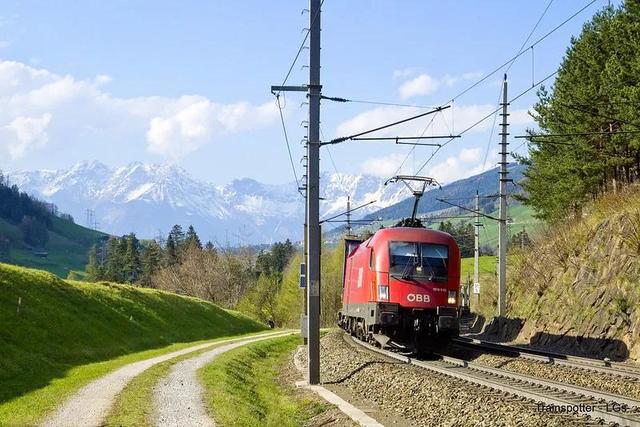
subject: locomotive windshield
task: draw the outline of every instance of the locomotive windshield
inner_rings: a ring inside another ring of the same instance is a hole
[[[405,279],[425,280],[439,282],[446,282],[448,279],[448,246],[435,244],[411,242],[392,242],[389,244],[390,252],[390,274]]]

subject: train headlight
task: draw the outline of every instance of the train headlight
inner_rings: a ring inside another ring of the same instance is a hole
[[[389,301],[389,286],[387,285],[379,285],[378,288],[378,300],[381,301]]]
[[[457,295],[457,291],[453,290],[449,290],[448,293],[448,298],[447,302],[451,305],[456,304]]]

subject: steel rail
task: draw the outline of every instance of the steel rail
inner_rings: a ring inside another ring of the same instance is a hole
[[[571,408],[571,412],[564,412],[564,414],[576,414],[600,419],[623,426],[640,427],[640,413],[637,412],[640,402],[624,397],[576,386],[549,381],[475,364],[464,360],[438,355],[442,359],[434,361],[421,361],[378,348],[352,337],[353,342],[365,348],[370,351],[398,361],[484,387],[507,393],[542,404]],[[612,403],[616,403],[618,408],[625,407],[625,412],[621,410],[617,412],[609,409]]]
[[[526,348],[517,346],[501,344],[471,338],[461,337],[453,340],[454,344],[483,349],[498,351],[506,353],[515,354],[524,359],[588,370],[627,378],[631,379],[640,380],[640,366],[633,366],[623,363],[562,354],[535,349]]]

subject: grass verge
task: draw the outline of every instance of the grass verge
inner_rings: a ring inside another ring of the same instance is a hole
[[[264,329],[262,325],[238,313],[225,310],[205,301],[159,291],[109,283],[92,284],[62,280],[50,273],[18,267],[0,264],[0,425],[33,425],[77,389],[110,371],[128,363],[162,354],[219,337],[239,335]]]
[[[299,335],[268,340],[248,345],[221,355],[199,372],[199,377],[206,390],[204,399],[209,412],[218,424],[226,426],[264,426],[283,427],[304,425],[306,421],[326,410],[329,405],[296,394],[293,387],[280,384],[278,379],[289,355],[302,341]]]

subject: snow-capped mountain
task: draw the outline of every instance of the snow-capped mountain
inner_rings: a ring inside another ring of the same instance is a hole
[[[9,179],[22,190],[56,204],[61,211],[71,213],[79,224],[85,224],[87,210],[93,210],[100,230],[119,235],[134,231],[142,238],[151,238],[167,232],[173,224],[193,225],[204,240],[237,243],[268,243],[289,238],[295,241],[300,240],[304,211],[304,201],[297,191],[295,183],[275,185],[264,184],[249,178],[239,179],[224,185],[216,185],[196,180],[184,169],[173,165],[150,165],[137,162],[113,169],[97,161],[79,163],[66,170],[45,170],[12,172]],[[376,199],[376,202],[354,212],[354,219],[396,203],[411,195],[401,186],[385,186],[381,178],[366,175],[324,174],[321,178],[321,213],[324,218],[346,211],[347,197],[351,196],[352,208]]]

